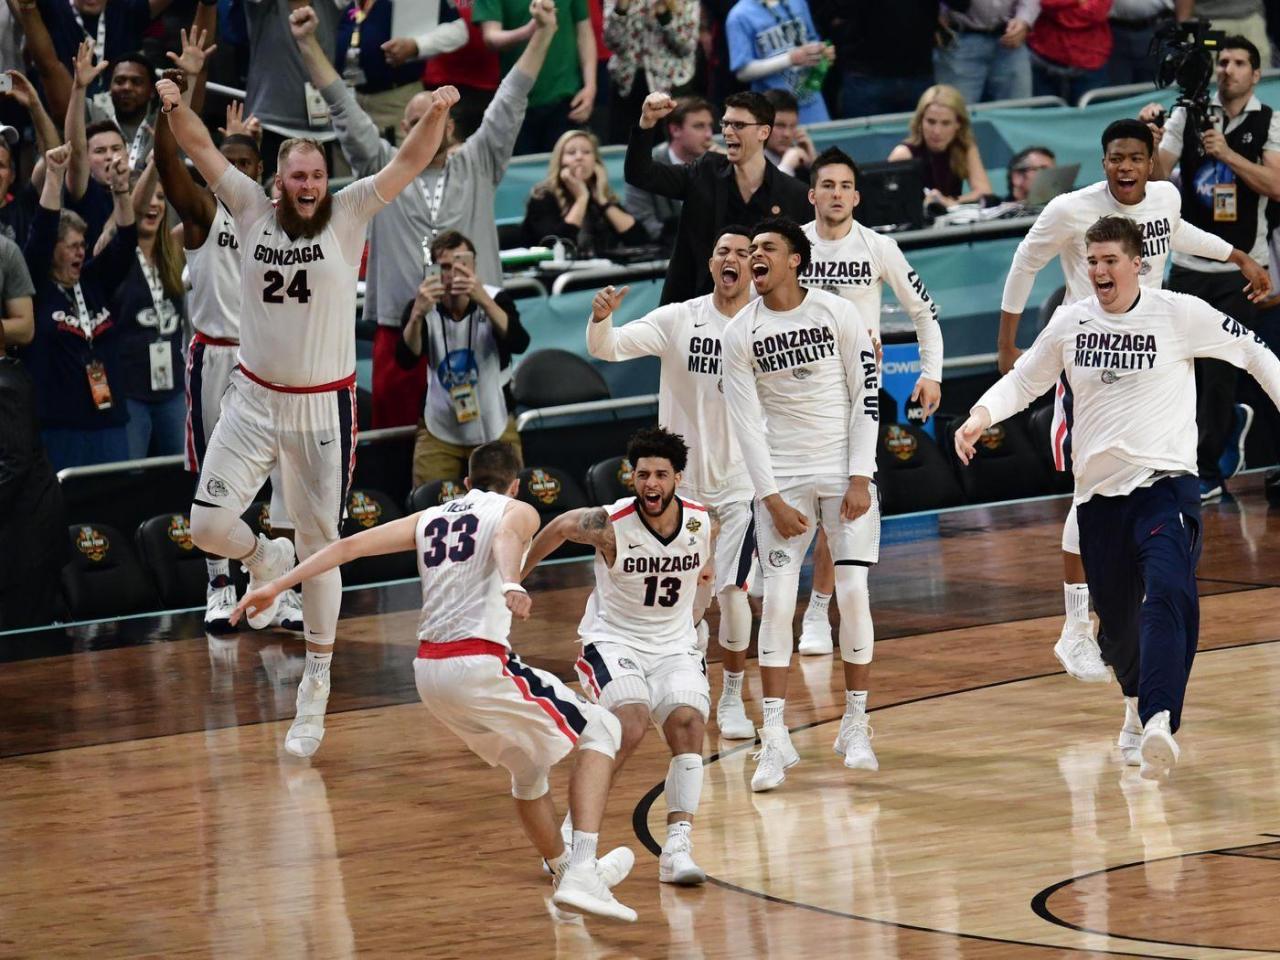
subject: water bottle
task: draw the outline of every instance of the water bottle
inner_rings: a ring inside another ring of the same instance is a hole
[[[827,74],[832,62],[824,56],[815,66],[809,68],[807,74],[797,90],[797,96],[799,100],[803,101],[815,94],[820,94]]]

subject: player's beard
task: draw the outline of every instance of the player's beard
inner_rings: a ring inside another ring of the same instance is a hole
[[[332,195],[327,191],[317,204],[314,214],[309,218],[304,218],[299,209],[287,192],[281,192],[276,209],[277,219],[282,229],[293,239],[310,239],[319,235],[328,225],[332,212]]]

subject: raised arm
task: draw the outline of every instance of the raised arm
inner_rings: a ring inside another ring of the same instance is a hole
[[[452,86],[444,86],[432,91],[432,102],[427,112],[412,128],[400,148],[386,165],[374,177],[374,185],[380,198],[387,202],[392,201],[423,171],[441,147],[450,110],[460,99],[458,91]]]
[[[528,41],[532,36],[535,29],[535,23],[531,20],[520,27],[512,29],[504,29],[497,20],[486,20],[481,23],[482,36],[486,46],[493,51],[501,51]]]
[[[179,148],[189,156],[207,183],[215,186],[231,165],[214,144],[206,127],[198,115],[181,101],[181,93],[176,83],[168,79],[157,82],[156,88],[162,103],[161,111],[167,115],[171,131]]]
[[[652,155],[658,121],[675,109],[675,101],[666,93],[656,92],[648,95],[642,106],[642,114],[637,128],[632,130],[628,143],[624,165],[624,179],[629,184],[674,199],[684,199],[690,191],[693,180],[692,165],[673,165],[656,163]]]
[[[166,52],[166,56],[185,77],[186,89],[185,101],[198,114],[202,111],[208,59],[217,49],[216,44],[205,45],[210,37],[216,34],[216,7],[201,3],[190,31],[183,29],[180,35],[181,53]]]
[[[1016,336],[1020,319],[1039,271],[1064,249],[1069,240],[1073,226],[1061,199],[1057,198],[1045,207],[1017,248],[1003,289],[998,340],[998,368],[1003,373],[1010,370],[1019,353],[1016,347]]]
[[[591,356],[607,361],[623,361],[646,356],[660,356],[666,349],[675,315],[684,306],[676,304],[666,305],[641,318],[632,321],[619,328],[613,327],[613,315],[629,291],[629,285],[617,290],[609,285],[594,296],[586,335],[587,349]]]
[[[66,177],[67,191],[72,200],[77,201],[83,197],[88,186],[89,167],[85,128],[85,100],[87,87],[109,66],[105,60],[95,65],[93,61],[93,42],[85,40],[78,49],[74,63],[74,79],[66,110],[64,125],[65,138],[70,147],[70,157]]]
[[[290,13],[290,28],[301,55],[311,83],[318,91],[341,78],[321,46],[317,37],[318,17],[313,8],[309,6],[301,6]]]
[[[613,530],[606,511],[602,506],[569,511],[555,518],[535,537],[524,563],[522,576],[527,576],[538,564],[566,541],[590,545],[601,551],[606,561],[611,564],[615,556],[616,544]]]
[[[180,154],[169,124],[169,115],[162,114],[157,117],[154,148],[155,163],[167,200],[177,211],[183,227],[183,244],[188,249],[197,249],[203,244],[216,213],[216,201],[208,189],[196,183]]]
[[[72,91],[72,77],[66,66],[60,61],[51,37],[35,0],[9,0],[9,6],[25,37],[25,49],[35,67],[52,112],[60,116],[65,115]]]
[[[244,596],[230,617],[233,626],[246,613],[251,615],[271,604],[280,592],[358,558],[414,550],[416,526],[418,515],[414,514],[331,543],[294,567],[279,578],[269,582]]]
[[[38,191],[42,185],[44,178],[44,153],[62,144],[62,136],[40,99],[35,89],[24,74],[15,70],[4,71],[10,78],[12,86],[11,97],[28,111],[35,133],[38,158],[32,173],[31,182]]]
[[[24,241],[23,252],[30,274],[34,278],[47,276],[57,238],[63,194],[62,183],[69,162],[70,148],[65,144],[47,152],[45,156],[47,171],[35,216],[28,234]]]

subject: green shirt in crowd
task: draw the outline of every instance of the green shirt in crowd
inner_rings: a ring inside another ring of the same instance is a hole
[[[589,19],[587,0],[556,0],[558,26],[548,50],[545,63],[529,95],[528,106],[534,107],[571,99],[584,86],[576,34],[576,24]],[[486,21],[496,21],[506,30],[519,28],[530,21],[529,0],[474,0],[472,22],[478,25]],[[524,49],[521,43],[500,52],[501,67],[504,75],[512,68]]]

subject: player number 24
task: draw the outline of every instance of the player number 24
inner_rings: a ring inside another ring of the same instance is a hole
[[[454,562],[464,562],[474,554],[476,543],[474,537],[478,527],[478,519],[474,515],[469,514],[458,517],[451,522],[444,518],[435,518],[423,528],[424,551],[422,556],[424,567],[431,568],[437,566],[447,558]],[[454,534],[452,544],[449,544],[450,534]]]
[[[672,607],[678,602],[681,583],[680,579],[675,577],[659,578],[654,576],[644,578],[645,590],[644,605],[652,607],[656,604],[665,607]],[[659,588],[663,591],[659,596]]]
[[[279,304],[284,303],[287,297],[303,304],[309,303],[311,296],[311,291],[308,285],[307,271],[303,269],[296,272],[282,296],[280,292],[286,282],[283,274],[274,270],[268,271],[263,275],[267,283],[262,295],[264,303]]]

